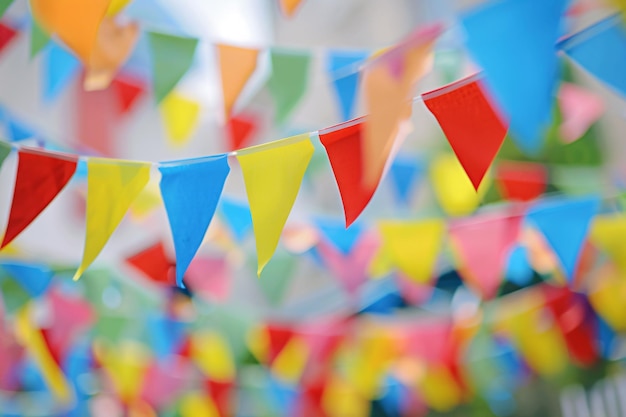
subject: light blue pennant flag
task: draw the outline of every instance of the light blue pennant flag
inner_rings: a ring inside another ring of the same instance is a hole
[[[358,89],[360,77],[359,64],[367,58],[368,54],[363,51],[344,51],[330,50],[328,57],[327,68],[329,77],[333,84],[335,94],[341,111],[342,122],[353,118],[354,110]]]
[[[44,77],[44,100],[49,103],[58,97],[58,96],[78,74],[80,69],[80,61],[70,52],[54,42],[50,42],[44,51],[43,65]]]
[[[50,269],[45,266],[36,264],[23,262],[15,260],[8,260],[0,262],[0,267],[12,278],[32,297],[37,297],[42,295],[45,293],[52,281],[53,273]]]
[[[222,216],[232,232],[236,240],[240,242],[245,238],[252,228],[252,221],[250,209],[248,205],[242,202],[226,198],[223,198],[220,205]]]
[[[319,219],[314,222],[321,233],[323,237],[343,254],[348,255],[360,237],[363,231],[363,229],[360,223],[354,223],[346,229],[344,220]]]
[[[390,167],[390,175],[395,193],[399,202],[406,204],[410,203],[411,196],[413,188],[423,172],[423,168],[420,162],[414,158],[397,156]]]

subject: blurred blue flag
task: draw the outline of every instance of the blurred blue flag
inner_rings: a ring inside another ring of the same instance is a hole
[[[594,76],[626,97],[626,30],[620,16],[614,16],[603,20],[576,34],[560,42],[559,46],[569,57]]]
[[[526,248],[524,246],[518,245],[511,252],[508,261],[506,272],[506,276],[507,280],[521,287],[524,287],[531,283],[534,273],[534,272],[529,262]]]
[[[336,97],[337,97],[343,121],[349,120],[353,117],[359,82],[360,78],[358,64],[365,60],[369,54],[363,51],[335,51],[331,50],[327,59],[327,68],[329,77],[332,81]]]
[[[34,132],[31,128],[21,121],[15,118],[10,115],[5,111],[5,117],[7,128],[8,139],[11,141],[20,141],[33,138],[36,136]]]
[[[566,0],[503,0],[490,2],[474,9],[462,16],[462,24],[466,32],[468,48],[473,58],[484,69],[485,83],[498,106],[509,123],[512,136],[519,148],[527,154],[535,155],[540,151],[543,143],[545,129],[549,126],[557,84],[559,69],[556,44],[561,32],[561,22],[567,4]]]
[[[52,280],[53,272],[46,266],[16,261],[11,261],[7,260],[0,263],[0,267],[11,277],[32,297],[37,297],[45,293]]]
[[[214,214],[224,186],[225,181],[230,171],[226,154],[192,160],[163,163],[159,168],[162,176],[160,184],[161,192],[168,217],[173,237],[176,256],[176,280],[178,286],[183,286],[183,278],[186,271],[202,242]]]
[[[422,164],[414,158],[409,157],[397,156],[390,167],[390,176],[398,201],[405,204],[409,204],[413,188],[423,172]]]
[[[54,42],[50,42],[44,52],[43,62],[44,80],[44,100],[50,102],[57,98],[58,96],[78,74],[80,69],[80,61],[70,52]]]
[[[587,237],[590,222],[599,208],[599,200],[596,196],[577,198],[569,198],[547,201],[539,204],[529,211],[527,217],[542,233],[560,261],[568,280],[571,281],[574,277],[583,245]]]
[[[250,209],[247,204],[226,198],[223,198],[221,202],[221,212],[226,222],[237,240],[241,242],[252,228],[252,221]]]
[[[161,315],[150,317],[148,324],[150,339],[152,348],[155,355],[158,360],[162,360],[166,359],[175,353],[175,352],[181,345],[185,336],[186,327],[184,323]]]
[[[349,254],[363,232],[363,228],[359,223],[355,223],[346,229],[344,220],[318,219],[314,222],[324,238],[343,254],[348,255]]]

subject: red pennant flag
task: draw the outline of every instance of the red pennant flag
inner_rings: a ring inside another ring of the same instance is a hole
[[[0,23],[0,52],[12,41],[17,33],[18,32],[14,29],[2,23]]]
[[[1,248],[5,247],[14,239],[49,205],[71,179],[76,169],[77,163],[77,156],[33,149],[23,148],[18,151],[18,165],[12,204],[8,222]]]
[[[216,381],[208,378],[205,382],[205,388],[212,399],[219,417],[225,417],[233,415],[233,408],[235,389],[235,385],[234,381],[226,381],[228,382]]]
[[[498,188],[501,194],[505,199],[515,201],[530,201],[539,197],[545,192],[548,179],[548,173],[546,168],[542,165],[537,163],[523,162],[500,162],[497,167],[495,176]]]
[[[320,141],[325,148],[338,186],[344,208],[346,227],[350,226],[358,217],[370,201],[379,183],[381,174],[373,187],[366,187],[363,180],[362,171],[362,155],[363,119],[355,119],[323,130],[319,132]]]
[[[439,123],[453,150],[476,190],[499,150],[506,135],[507,128],[490,103],[478,78],[474,75],[423,95],[424,102]]]
[[[290,340],[293,335],[293,330],[289,326],[280,324],[268,324],[266,328],[269,339],[269,347],[268,364],[271,365],[277,357],[282,351]]]
[[[160,242],[128,258],[126,262],[139,270],[154,282],[169,285],[174,285],[175,281],[174,271],[175,265],[168,257],[162,242]]]
[[[469,218],[453,223],[450,228],[450,233],[458,253],[460,267],[459,272],[465,282],[485,299],[490,299],[496,295],[501,282],[510,248],[517,242],[521,224],[522,216],[517,214],[488,214]]]
[[[141,97],[145,91],[145,87],[141,81],[133,77],[126,75],[119,75],[112,82],[113,87],[117,95],[120,111],[123,115],[129,112],[139,97]]]
[[[258,122],[257,118],[251,115],[237,115],[239,116],[234,116],[229,119],[227,125],[227,135],[229,140],[228,149],[230,151],[241,149],[249,146],[258,129]]]

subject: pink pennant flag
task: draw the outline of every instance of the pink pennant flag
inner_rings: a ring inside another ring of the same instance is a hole
[[[560,135],[565,143],[571,143],[583,136],[593,123],[599,119],[605,110],[604,103],[600,97],[585,89],[576,85],[569,83],[562,83],[558,95],[559,102],[563,120],[559,129]]]
[[[502,280],[507,258],[510,250],[518,238],[522,217],[518,214],[485,214],[461,220],[453,223],[450,228],[451,237],[457,251],[459,272],[465,282],[485,299],[491,299],[496,295]]]
[[[185,284],[202,297],[210,301],[218,302],[225,301],[229,294],[231,278],[229,272],[227,262],[224,258],[214,257],[202,257],[200,256],[193,259],[187,270],[185,277]]]
[[[188,363],[180,358],[175,357],[162,363],[153,362],[147,369],[141,393],[141,398],[154,407],[159,408],[171,403],[181,392],[190,376],[189,373],[190,369]]]

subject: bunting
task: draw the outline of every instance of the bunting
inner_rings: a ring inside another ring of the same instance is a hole
[[[527,162],[502,161],[497,166],[495,171],[496,183],[501,194],[505,199],[513,201],[530,201],[540,197],[546,190],[548,179],[548,171],[542,164]]]
[[[358,67],[367,57],[367,53],[355,51],[330,51],[327,60],[327,69],[330,79],[333,84],[333,88],[338,101],[341,113],[342,121],[352,120],[357,97],[360,78],[360,72]]]
[[[16,37],[17,31],[9,26],[5,25],[4,23],[0,23],[0,52],[4,50],[9,43]]]
[[[259,127],[259,122],[255,116],[247,114],[239,114],[228,119],[227,125],[228,149],[230,151],[234,151],[249,146],[257,132]]]
[[[595,246],[605,252],[622,273],[626,273],[626,243],[623,238],[626,233],[626,216],[619,214],[596,216],[591,226],[589,239]]]
[[[279,2],[280,7],[281,11],[284,15],[288,17],[292,17],[298,9],[302,1],[303,0],[278,0]]]
[[[296,198],[305,172],[315,149],[314,148],[307,133],[278,141],[245,149],[237,152],[237,157],[242,169],[251,212],[257,249],[258,265],[257,275],[260,275],[262,270],[269,261],[277,246],[282,230]]]
[[[600,97],[585,89],[570,83],[562,83],[559,92],[559,106],[562,114],[563,120],[559,128],[559,132],[562,139],[565,143],[571,143],[582,137],[595,122],[600,118],[604,111],[604,104]]]
[[[0,18],[1,18],[9,7],[10,7],[14,0],[0,0]]]
[[[229,226],[234,235],[235,239],[241,242],[252,228],[252,218],[250,208],[247,204],[226,198],[222,198],[220,206],[223,217]]]
[[[46,49],[44,59],[44,93],[43,91],[44,100],[50,102],[56,99],[59,95],[77,75],[80,69],[80,62],[68,51],[54,42],[50,42]]]
[[[110,159],[90,158],[87,163],[88,175],[87,183],[88,187],[87,196],[85,246],[82,261],[74,276],[74,280],[79,279],[82,274],[96,258],[107,242],[109,238],[122,220],[126,212],[133,201],[149,181],[150,173],[150,164],[138,162],[118,161]]]
[[[125,74],[119,74],[112,82],[112,88],[116,91],[121,113],[125,114],[129,112],[132,107],[144,92],[144,88],[141,82],[132,78]]]
[[[392,181],[397,200],[409,206],[412,195],[413,188],[415,183],[418,182],[423,172],[423,167],[421,162],[411,157],[405,157],[398,155],[394,160],[390,168],[390,177]]]
[[[520,149],[526,153],[536,155],[542,148],[545,130],[549,125],[557,86],[558,68],[557,50],[555,46],[561,33],[561,20],[564,14],[567,0],[559,0],[547,2],[542,0],[506,0],[490,2],[466,13],[462,17],[461,22],[467,36],[466,44],[473,58],[485,73],[485,85],[501,111],[503,116],[509,121],[512,137]],[[532,33],[527,32],[529,27],[534,27]]]
[[[30,264],[19,261],[4,261],[0,263],[0,268],[4,270],[18,282],[31,297],[40,297],[46,292],[52,280],[53,272],[48,268],[42,265]]]
[[[471,76],[439,89],[422,95],[425,104],[437,119],[459,161],[463,167],[474,187],[477,191],[483,178],[493,161],[504,140],[507,128],[491,105],[489,100],[486,96],[479,80],[476,76]]]
[[[71,155],[55,153],[33,149],[23,148],[18,151],[18,165],[12,203],[6,230],[0,248],[3,248],[13,241],[55,198],[72,178],[77,166],[77,158]]]
[[[305,93],[309,74],[309,67],[311,58],[309,54],[305,52],[301,52],[272,49],[271,54],[272,73],[268,83],[269,90],[273,97],[276,106],[275,113],[276,122],[280,124],[284,123],[293,110]]]
[[[200,111],[200,104],[173,91],[164,98],[160,105],[160,108],[169,141],[174,146],[180,146],[185,145],[192,134],[198,122]]]
[[[12,150],[12,147],[8,144],[4,142],[0,141],[0,169],[6,159],[10,154]]]
[[[172,162],[163,164],[158,168],[162,176],[160,186],[173,237],[176,254],[176,284],[184,288],[183,280],[184,274],[201,244],[214,214],[227,177],[230,171],[226,155],[221,155],[209,158],[180,162]]]
[[[258,54],[260,52],[256,49],[239,47],[229,45],[219,44],[216,45],[218,52],[223,97],[224,115],[228,119],[232,112],[233,107],[236,101],[249,79],[256,69]]]
[[[31,24],[30,37],[30,59],[34,58],[50,41],[50,36],[44,30],[37,22],[36,20],[32,20]]]

